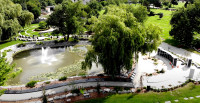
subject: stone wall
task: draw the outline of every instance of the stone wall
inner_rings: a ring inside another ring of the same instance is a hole
[[[174,55],[167,51],[161,48],[158,48],[158,55],[164,57],[170,61],[173,65],[174,66],[176,66],[177,62],[177,60],[178,58]]]

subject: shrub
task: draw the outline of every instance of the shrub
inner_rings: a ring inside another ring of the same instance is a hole
[[[45,29],[47,27],[47,23],[45,21],[41,21],[40,23],[39,21],[39,29]]]
[[[192,46],[193,46],[198,49],[199,47],[200,49],[200,39],[194,39],[192,42]]]
[[[100,84],[97,84],[96,90],[97,88],[97,93],[100,94],[100,88],[101,90]]]
[[[124,87],[124,90],[130,90],[130,88],[128,87]]]
[[[114,89],[118,94],[118,91],[122,91],[123,88],[121,87],[114,87]]]
[[[168,2],[163,2],[163,5],[167,6],[171,3]]]
[[[154,65],[158,65],[158,63],[156,62],[154,62]]]
[[[159,72],[161,73],[165,73],[164,69],[163,69]]]
[[[151,73],[147,76],[152,76],[152,73]]]
[[[167,92],[169,90],[166,88],[160,90],[163,92]]]
[[[68,41],[71,42],[78,42],[79,41],[76,35],[74,38],[72,38],[70,37]]]
[[[43,28],[45,29],[37,28],[36,27],[35,31],[43,31],[48,29],[50,28]]]
[[[83,89],[80,89],[80,93],[83,94],[85,94],[83,93],[87,90]]]
[[[41,42],[36,42],[36,45],[43,45],[45,43]]]
[[[106,1],[102,1],[100,2],[102,6],[107,6],[108,4],[108,2]]]
[[[80,90],[78,89],[74,89],[70,92],[73,93],[79,94],[80,92]]]
[[[9,49],[4,51],[9,52],[13,50],[11,49]]]
[[[68,78],[65,76],[61,77],[60,76],[59,81],[67,80],[66,79]]]
[[[30,87],[31,88],[35,87],[35,84],[38,82],[36,81],[31,81],[27,83],[26,86],[26,87]]]
[[[64,38],[59,39],[61,40],[56,40],[55,43],[61,43],[65,42]]]
[[[160,19],[161,18],[163,17],[163,13],[158,13]]]
[[[26,45],[26,43],[21,43],[16,46],[18,47],[25,47]]]
[[[85,76],[87,74],[84,72],[82,72],[77,75],[81,76]]]
[[[51,40],[51,38],[47,38],[44,40]]]
[[[137,89],[136,93],[137,91],[139,93],[141,90],[142,89]]]
[[[152,11],[151,10],[149,16],[155,16],[155,13]]]
[[[46,84],[50,84],[52,82],[48,81],[46,82],[44,83]]]

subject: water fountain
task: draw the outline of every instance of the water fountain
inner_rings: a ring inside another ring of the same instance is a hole
[[[21,73],[13,79],[11,79],[8,83],[8,85],[23,84],[24,84],[32,80],[31,77],[37,76],[37,78],[33,80],[47,80],[51,73],[58,73],[58,75],[62,74],[64,72],[62,71],[56,71],[60,68],[67,67],[72,65],[76,65],[72,68],[73,70],[80,69],[82,68],[79,68],[77,63],[81,62],[84,58],[83,57],[86,52],[87,52],[87,47],[85,46],[80,46],[82,45],[78,46],[70,46],[65,48],[65,47],[52,48],[48,47],[43,47],[40,49],[29,50],[21,52],[15,55],[12,62],[16,64],[16,67],[20,67],[23,69],[22,73]],[[97,69],[96,65],[92,66],[92,69],[87,72],[89,74],[95,74],[96,72],[100,72],[103,71],[101,67],[100,69],[101,66],[99,66],[100,70]],[[47,78],[42,78],[43,74],[48,74]],[[64,69],[65,70],[70,72],[72,70]]]
[[[42,64],[46,63],[50,65],[53,63],[51,62],[57,61],[56,57],[51,53],[51,49],[52,48],[48,47],[45,49],[43,46],[42,49],[42,55],[40,61],[41,59],[41,63],[44,63]]]

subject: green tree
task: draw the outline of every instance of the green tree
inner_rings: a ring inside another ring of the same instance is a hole
[[[27,11],[23,11],[21,6],[19,4],[15,4],[9,0],[0,0],[0,41],[6,40],[10,38],[12,36],[18,33],[18,32],[21,28],[21,26],[25,27],[24,26],[31,23],[32,19],[32,15],[31,13]]]
[[[0,86],[6,85],[5,84],[5,83],[8,79],[13,78],[18,74],[23,71],[22,70],[21,68],[15,69],[14,66],[16,65],[12,64],[12,65],[8,62],[7,61],[5,57],[6,56],[6,52],[3,52],[1,56],[0,57]]]
[[[176,5],[178,5],[178,1],[176,0],[171,0],[171,4]]]
[[[106,13],[110,14],[113,14],[117,15],[121,16],[125,16],[126,15],[122,15],[120,14],[122,13],[116,14],[116,10],[117,11],[123,12],[126,11],[130,13],[134,15],[133,16],[137,19],[137,21],[142,23],[146,20],[148,16],[147,15],[147,9],[143,6],[140,5],[135,7],[132,5],[122,4],[118,6],[114,5],[111,5],[106,8],[105,15]],[[123,9],[123,11],[120,10]]]
[[[98,63],[102,65],[104,69],[104,72],[113,76],[117,75],[115,74],[120,74],[120,72],[123,68],[128,70],[132,68],[133,59],[133,55],[137,61],[138,54],[139,52],[144,51],[150,51],[155,48],[150,49],[150,46],[148,50],[142,50],[144,45],[146,41],[144,40],[149,40],[151,44],[150,39],[155,41],[156,43],[156,38],[154,39],[154,35],[151,34],[156,33],[155,36],[159,38],[159,31],[156,30],[158,29],[153,29],[146,32],[146,30],[142,24],[142,23],[138,22],[136,18],[134,17],[134,13],[130,12],[127,12],[127,10],[122,8],[126,6],[119,7],[122,9],[119,9],[114,6],[112,10],[114,11],[108,11],[107,14],[99,16],[97,21],[92,25],[94,25],[93,30],[95,33],[94,37],[93,35],[92,43],[93,49],[89,51],[88,52],[85,58],[85,60],[82,64],[82,68],[85,69],[88,67],[91,68],[92,64],[92,62]]]
[[[132,3],[136,5],[139,1],[140,0],[130,0]]]
[[[191,43],[193,39],[193,37],[197,32],[197,34],[200,33],[199,25],[200,23],[200,13],[199,15],[200,9],[200,4],[198,3],[190,5],[187,6],[189,7],[185,8],[184,7],[179,9],[175,12],[174,12],[171,20],[170,23],[172,26],[172,28],[170,32],[170,35],[173,36],[174,39],[186,46],[190,46]]]
[[[27,3],[27,9],[31,12],[33,13],[34,17],[34,19],[37,19],[41,14],[41,5],[39,1],[37,0],[29,0]]]
[[[142,54],[144,54],[148,52],[149,52],[149,56],[150,56],[150,52],[152,52],[157,49],[161,42],[160,36],[159,36],[162,32],[162,30],[157,26],[151,24],[149,25],[145,28],[146,33],[142,36],[145,38],[145,42],[143,46],[141,46],[139,50],[140,50]]]
[[[26,26],[30,25],[34,18],[34,15],[30,12],[26,11],[22,11],[21,14],[22,15],[18,18],[19,20],[20,25],[24,28]]]
[[[57,4],[60,4],[64,1],[62,0],[55,0],[56,5]]]
[[[121,3],[125,3],[129,1],[127,0],[106,0],[108,4],[111,4],[120,5]]]
[[[49,25],[58,27],[58,31],[64,35],[64,37],[67,33],[67,40],[66,38],[64,39],[68,41],[70,33],[71,34],[73,34],[82,32],[83,31],[82,27],[83,28],[84,19],[82,17],[86,16],[85,15],[85,10],[84,12],[83,7],[84,7],[81,1],[76,2],[74,3],[70,0],[68,0],[60,4],[55,7],[55,11],[51,14],[47,21],[48,26]]]
[[[103,7],[100,2],[99,2],[95,0],[90,0],[92,1],[88,2],[86,7],[85,10],[87,13],[89,18],[92,16],[97,16],[98,18],[99,12],[100,11],[101,11]]]
[[[12,0],[12,2],[17,3],[21,5],[23,10],[27,10],[27,5],[26,4],[28,0]]]
[[[50,6],[55,5],[55,0],[39,0],[40,4],[41,4],[41,8],[44,9],[45,9],[46,6]]]
[[[45,29],[47,27],[47,23],[45,21],[41,21],[40,23],[39,21],[39,28],[41,29]]]

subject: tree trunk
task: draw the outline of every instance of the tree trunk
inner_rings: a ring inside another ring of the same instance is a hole
[[[64,37],[64,41],[67,41],[66,38],[65,34]]]
[[[66,36],[64,36],[64,40],[67,42],[69,40],[69,36],[68,34],[66,39]]]
[[[149,53],[149,59],[150,57],[150,51]]]
[[[69,33],[67,36],[67,42],[69,39]]]

